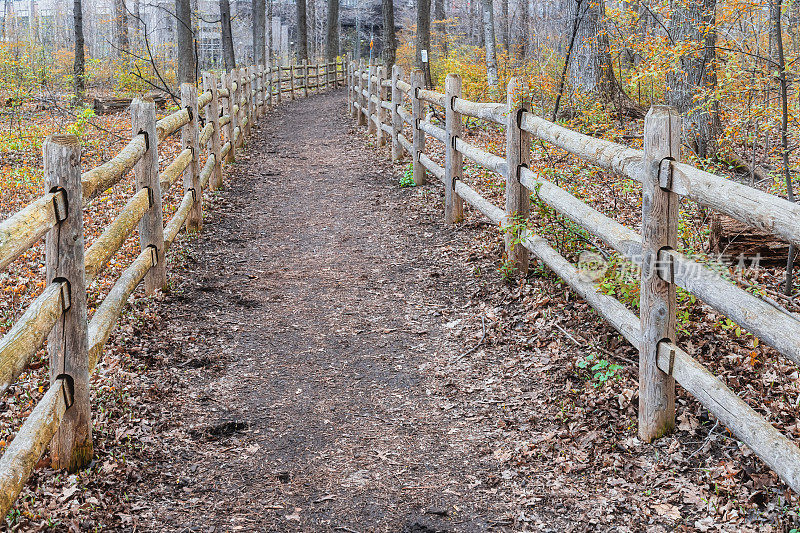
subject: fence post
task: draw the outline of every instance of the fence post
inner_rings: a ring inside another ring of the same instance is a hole
[[[249,68],[245,67],[244,69],[240,69],[240,79],[242,83],[243,94],[244,98],[243,111],[244,116],[247,120],[242,135],[242,144],[244,145],[245,140],[249,141],[252,124],[251,108],[252,100],[250,82]],[[244,119],[241,123],[245,123]]]
[[[65,282],[62,292],[63,318],[58,320],[48,336],[48,351],[50,363],[50,381],[53,385],[59,378],[64,379],[63,386],[67,407],[62,421],[50,444],[53,467],[73,472],[89,464],[93,457],[91,414],[88,383],[89,379],[88,343],[82,205],[81,173],[80,168],[81,151],[79,139],[72,135],[50,135],[43,144],[45,192],[62,189],[66,193],[65,212],[57,212],[58,224],[46,234],[46,271],[48,284],[59,281]]]
[[[645,171],[642,181],[642,265],[640,289],[640,303],[641,337],[639,368],[639,438],[647,443],[671,431],[675,424],[675,380],[657,367],[658,344],[665,339],[675,341],[676,303],[676,287],[671,281],[669,265],[660,265],[659,252],[666,248],[677,248],[678,197],[671,190],[671,160],[678,160],[680,156],[680,117],[675,109],[667,106],[652,106],[646,116],[644,129]]]
[[[371,61],[368,68],[368,75],[367,84],[368,88],[367,103],[367,134],[373,134],[376,130],[376,125],[372,118],[375,113],[375,106],[373,98],[373,95],[377,95],[374,85],[373,78],[376,72],[376,67]]]
[[[413,175],[413,180],[416,185],[423,185],[426,181],[425,169],[420,162],[420,154],[424,151],[425,145],[425,134],[420,128],[420,123],[422,119],[422,102],[418,96],[418,91],[424,86],[424,75],[422,70],[417,69],[412,72],[411,78],[412,94],[412,145],[413,151],[412,155]],[[449,148],[446,148],[448,155],[450,152]]]
[[[379,102],[376,105],[376,116],[377,122],[376,126],[377,144],[380,147],[386,145],[386,137],[382,127],[385,121],[385,110],[382,103],[388,99],[387,88],[383,86],[383,82],[386,78],[386,69],[384,65],[377,68],[376,94],[377,93]]]
[[[290,96],[290,100],[295,100],[295,67],[293,63],[289,67],[289,71],[290,89],[291,93]]]
[[[184,82],[181,86],[181,105],[189,111],[190,121],[182,130],[182,144],[184,149],[189,148],[192,152],[192,161],[184,173],[184,191],[193,191],[194,202],[187,216],[186,223],[187,231],[199,231],[202,227],[202,191],[200,181],[198,117],[196,87],[192,84]]]
[[[454,111],[454,101],[461,97],[462,81],[459,75],[451,73],[447,75],[445,82],[445,98],[446,108],[445,117],[446,121],[447,141],[445,159],[445,224],[454,224],[463,220],[463,201],[458,195],[455,190],[457,180],[461,179],[463,171],[463,155],[456,150],[456,140],[461,137],[462,125],[461,114]]]
[[[235,161],[235,144],[234,140],[236,124],[235,115],[233,111],[235,95],[233,88],[233,78],[232,73],[223,73],[221,81],[223,87],[227,89],[228,93],[228,97],[223,100],[223,114],[230,117],[226,130],[227,142],[230,142],[230,148],[226,156],[225,163],[231,163]]]
[[[241,141],[240,114],[240,101],[241,85],[238,74],[238,69],[232,69],[230,73],[231,83],[236,86],[235,90],[231,92],[231,122],[235,127],[231,130],[231,134],[232,150],[234,145],[240,145],[235,138],[236,129],[240,129],[240,141]]]
[[[352,118],[356,118],[356,112],[354,104],[354,96],[355,92],[354,88],[355,80],[352,63],[348,63],[348,68],[347,76],[348,82],[348,112]]]
[[[530,166],[530,134],[520,129],[522,113],[530,110],[530,104],[527,83],[521,78],[511,78],[508,83],[507,90],[507,99],[508,111],[506,127],[506,154],[507,168],[505,194],[505,210],[510,222],[515,216],[522,220],[527,220],[530,209],[530,200],[529,193],[520,183],[521,168]],[[514,236],[510,230],[505,232],[505,250],[507,260],[512,261],[516,268],[522,276],[527,275],[529,265],[529,250],[522,245],[514,242],[520,235]]]
[[[266,111],[269,111],[272,107],[273,81],[272,70],[273,68],[270,61],[266,69],[267,80],[266,81],[267,88],[265,97]]]
[[[206,119],[210,121],[213,125],[213,129],[209,145],[210,149],[210,153],[215,157],[214,170],[210,179],[210,189],[215,190],[221,188],[223,184],[222,178],[221,157],[221,138],[219,104],[218,83],[217,76],[211,72],[203,72],[203,88],[211,92],[212,97],[207,107],[206,114]]]
[[[308,60],[304,58],[303,63],[303,95],[304,97],[308,97]]]
[[[364,127],[367,123],[366,115],[365,98],[363,94],[364,90],[364,81],[363,77],[364,69],[364,61],[360,60],[360,67],[358,71],[358,93],[357,102],[359,103],[358,116],[358,120],[357,124]]]
[[[163,221],[162,198],[160,189],[155,105],[153,101],[149,99],[142,100],[137,98],[133,100],[130,109],[133,135],[145,134],[147,141],[147,150],[134,167],[135,178],[137,189],[149,189],[149,208],[145,213],[139,223],[140,250],[144,250],[151,246],[155,254],[153,266],[145,276],[145,294],[151,294],[157,290],[165,287],[167,279],[166,274],[163,228]]]
[[[283,78],[282,74],[283,69],[282,65],[278,64],[277,67],[277,92],[276,101],[278,105],[282,102],[282,98]]]
[[[260,64],[254,67],[255,72],[254,75],[254,112],[256,119],[256,123],[258,123],[263,114],[263,65]]]
[[[246,127],[248,139],[249,141],[249,133],[255,121],[253,104],[252,71],[252,67],[244,67],[244,83],[246,103],[245,106],[245,111],[247,119],[247,127]]]
[[[403,92],[398,88],[397,83],[403,76],[403,72],[401,67],[397,65],[393,65],[392,70],[391,87],[392,117],[391,115],[392,127],[392,158],[395,162],[403,158],[403,148],[399,140],[399,135],[402,131],[403,127],[403,121],[401,116],[399,115],[398,108],[402,106]]]

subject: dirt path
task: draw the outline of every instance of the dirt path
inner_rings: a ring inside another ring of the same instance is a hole
[[[406,189],[397,186],[399,172],[344,113],[344,94],[330,94],[290,103],[271,113],[232,173],[229,189],[211,197],[204,230],[175,248],[169,288],[162,298],[135,299],[127,324],[115,335],[113,349],[129,372],[114,371],[119,387],[98,386],[115,398],[102,440],[104,455],[80,484],[97,497],[70,503],[83,531],[100,524],[127,531],[319,531],[417,533],[487,531],[786,531],[797,522],[773,473],[716,428],[708,413],[679,390],[679,431],[646,446],[636,439],[636,352],[550,272],[535,263],[525,282],[509,283],[501,278],[502,241],[496,228],[468,208],[466,221],[452,228],[444,226],[441,189],[436,185]],[[596,381],[584,363],[605,358],[621,365],[605,384]],[[47,490],[69,499],[76,489],[53,482]],[[92,504],[92,517],[84,519],[81,511]]]
[[[141,527],[175,530],[215,530],[400,531],[480,531],[504,524],[486,497],[471,490],[496,469],[480,445],[466,441],[432,389],[430,354],[444,350],[442,328],[458,287],[433,249],[448,241],[438,219],[411,219],[403,194],[375,152],[368,150],[345,116],[343,94],[331,94],[285,106],[270,116],[235,172],[231,188],[222,194],[201,235],[188,246],[188,259],[175,291],[164,302],[169,308],[164,328],[149,341],[170,346],[164,355],[163,395],[155,395],[163,423],[154,432],[153,462],[139,486],[144,508],[137,521]]]

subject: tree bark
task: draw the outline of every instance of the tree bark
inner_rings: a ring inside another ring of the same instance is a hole
[[[394,8],[394,4],[393,0],[382,0],[383,22],[383,55],[387,70],[390,72],[395,62],[397,43],[395,35]]]
[[[425,50],[429,55],[430,51],[430,22],[431,0],[417,0],[417,24],[416,47],[416,65],[425,72],[426,67],[423,63],[422,58],[421,51]]]
[[[507,52],[508,52],[510,48],[509,31],[509,0],[501,0],[501,15],[500,34],[500,38],[501,44],[505,47]]]
[[[494,13],[493,0],[482,0],[483,16],[483,24],[485,45],[487,77],[489,87],[492,88],[496,87],[498,83],[498,78],[496,57],[495,40]]]
[[[140,50],[144,47],[142,45],[143,39],[142,30],[141,7],[141,0],[134,0],[133,7],[133,16],[134,20],[133,25],[134,35],[133,40],[134,46],[136,50]]]
[[[266,0],[266,27],[265,32],[266,36],[265,53],[266,64],[271,67],[273,63],[273,53],[272,46],[273,48],[272,20],[273,16],[272,7],[272,0]]]
[[[129,49],[127,10],[125,4],[125,0],[114,0],[113,4],[114,10],[114,39],[116,48],[115,53],[116,57],[125,59],[126,53]]]
[[[570,39],[565,58],[565,61],[562,72],[551,118],[551,122],[555,122],[558,117],[558,113],[561,99],[562,97],[567,74],[569,67],[570,61],[576,38],[581,15],[581,11],[580,7],[583,0],[576,0],[576,8],[573,14],[573,26],[570,35]]]
[[[447,17],[445,7],[445,0],[434,0],[433,4],[434,16],[434,21],[438,23],[438,27],[441,34],[441,38],[442,54],[446,57],[448,53],[448,32],[447,23],[445,21]]]
[[[572,52],[570,67],[571,82],[574,89],[585,92],[595,91],[605,103],[614,106],[618,113],[641,118],[644,114],[640,107],[621,90],[614,73],[608,35],[605,26],[605,7],[604,0],[584,2],[571,0],[570,9],[572,16],[580,9],[578,32],[576,45]]]
[[[339,0],[328,0],[327,28],[326,49],[326,57],[328,62],[334,61],[338,55],[339,41]]]
[[[265,37],[266,25],[265,0],[253,0],[253,11],[252,20],[253,26],[252,30],[253,34],[253,58],[256,65],[265,65]]]
[[[516,53],[518,60],[522,61],[526,59],[528,51],[527,41],[528,33],[528,29],[530,25],[530,12],[528,0],[519,0],[520,18],[520,25],[518,41]]]
[[[308,61],[308,29],[306,7],[306,0],[296,0],[297,20],[297,29],[298,41],[297,58],[299,62]]]
[[[235,56],[232,37],[230,4],[228,0],[220,0],[219,4],[221,24],[221,36],[223,55],[225,70],[228,72],[236,68]]]
[[[706,91],[716,85],[716,77],[714,71],[716,36],[716,0],[689,1],[685,0],[673,0],[673,9],[669,27],[670,34],[675,42],[686,42],[690,51],[679,58],[680,68],[667,76],[666,102],[677,109],[685,117],[683,121],[683,134],[685,141],[699,157],[703,158],[715,156],[717,152],[717,133],[719,129],[719,119],[713,104],[706,96]]]
[[[177,71],[177,81],[179,86],[182,83],[196,83],[196,75],[194,45],[194,37],[192,27],[191,5],[189,0],[175,0],[176,23],[177,27],[176,37],[178,66]]]
[[[770,6],[772,25],[771,29],[777,54],[778,70],[778,76],[781,98],[781,140],[782,166],[787,192],[787,199],[791,202],[795,202],[789,155],[789,142],[788,121],[789,117],[788,104],[788,82],[787,78],[781,20],[782,6],[782,0],[770,0]],[[794,258],[796,251],[794,244],[790,244],[787,260],[784,287],[784,294],[791,297],[793,290],[793,280]]]
[[[81,0],[74,0],[73,9],[75,47],[74,56],[74,69],[73,67],[74,80],[75,98],[76,102],[82,101],[85,96],[85,62],[83,22],[82,5]]]

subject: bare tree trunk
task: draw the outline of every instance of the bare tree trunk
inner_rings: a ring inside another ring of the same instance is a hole
[[[134,0],[133,7],[133,16],[135,20],[133,24],[134,34],[134,39],[133,39],[135,50],[140,50],[143,48],[142,43],[143,43],[141,11],[141,0]]]
[[[85,96],[85,62],[83,22],[82,5],[81,0],[74,0],[73,9],[75,47],[74,60],[74,70],[73,68],[74,77],[75,99],[78,103],[82,101]]]
[[[445,0],[434,0],[433,4],[434,14],[434,21],[438,23],[439,30],[441,34],[442,44],[442,54],[446,57],[448,53],[448,32],[447,23],[445,21],[447,17],[445,9]]]
[[[580,9],[580,14],[576,45],[572,53],[569,69],[571,81],[574,88],[581,91],[596,91],[603,101],[615,107],[618,113],[639,117],[644,115],[640,107],[621,90],[614,73],[608,35],[605,26],[605,6],[603,0],[590,1],[585,4],[572,0],[570,6],[572,15]]]
[[[273,40],[272,31],[272,20],[273,16],[272,7],[272,0],[266,0],[266,28],[265,32],[266,36],[265,53],[266,64],[271,67],[273,63],[273,57],[272,44]]]
[[[507,52],[508,52],[510,48],[509,31],[509,0],[501,0],[501,18],[502,18],[500,26],[500,38],[501,44],[505,47]]]
[[[782,6],[782,0],[772,0],[770,4],[773,37],[777,54],[778,70],[778,78],[780,87],[781,101],[781,147],[784,178],[787,190],[787,199],[791,202],[795,202],[789,156],[788,113],[788,84],[786,69],[781,20]],[[793,286],[793,278],[794,258],[796,251],[794,244],[790,244],[787,260],[786,273],[784,285],[784,294],[791,297]]]
[[[494,13],[493,0],[482,0],[483,14],[483,23],[486,57],[487,78],[489,87],[493,88],[497,86],[498,82],[495,42]]]
[[[327,28],[326,49],[326,57],[328,62],[334,61],[338,55],[339,43],[339,0],[328,0]]]
[[[426,66],[422,63],[422,50],[426,50],[426,54],[430,54],[430,22],[431,0],[417,0],[417,23],[416,46],[416,61],[418,68],[425,70]]]
[[[530,24],[530,12],[528,0],[519,0],[520,20],[519,39],[517,47],[517,59],[521,61],[526,59],[528,51],[527,41],[528,35],[528,31]]]
[[[577,34],[581,16],[581,6],[582,0],[576,0],[576,8],[573,17],[573,26],[567,51],[565,57],[565,61],[562,72],[551,118],[552,123],[556,121],[558,114],[559,107],[563,92],[572,53]]]
[[[124,0],[114,0],[113,4],[114,10],[114,34],[115,56],[119,58],[127,57],[125,52],[129,51],[128,25],[127,18],[127,11]]]
[[[308,54],[311,61],[317,57],[316,23],[316,9],[315,0],[307,0],[307,14],[308,36]]]
[[[252,15],[252,22],[253,26],[252,30],[253,44],[253,59],[256,65],[265,65],[265,39],[266,23],[265,0],[253,0]]]
[[[298,37],[298,62],[308,61],[308,29],[306,7],[306,0],[296,0]]]
[[[225,70],[228,72],[236,68],[235,56],[232,37],[230,5],[229,0],[220,0],[219,5],[220,9],[221,31],[221,36],[223,55]]]
[[[688,1],[675,1],[669,28],[670,35],[675,42],[686,42],[690,51],[680,57],[680,70],[668,74],[667,81],[666,101],[684,115],[683,130],[685,141],[700,158],[713,157],[717,152],[718,115],[703,94],[705,90],[712,89],[716,82],[714,72],[716,37],[715,27],[716,19],[716,0]]]
[[[177,27],[176,36],[177,52],[177,80],[178,84],[185,83],[196,83],[196,74],[193,32],[192,28],[191,5],[189,0],[175,0],[176,23]]]
[[[383,22],[383,54],[387,72],[391,72],[392,66],[395,64],[397,43],[395,35],[394,8],[394,4],[393,0],[382,0]]]

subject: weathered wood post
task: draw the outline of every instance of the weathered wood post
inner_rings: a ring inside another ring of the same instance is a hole
[[[277,70],[277,90],[276,101],[278,105],[282,102],[283,80],[283,66],[278,63]]]
[[[647,443],[671,431],[675,425],[675,380],[657,367],[658,344],[664,340],[675,340],[676,305],[676,288],[672,282],[670,265],[661,265],[659,259],[659,251],[677,246],[678,196],[671,190],[671,161],[680,159],[680,117],[675,109],[665,106],[652,106],[646,117],[644,131],[645,173],[642,177],[642,264],[640,290],[640,303],[641,337],[639,368],[639,438]]]
[[[194,202],[187,216],[186,225],[188,231],[199,231],[202,227],[203,218],[202,203],[202,190],[200,182],[199,147],[199,135],[196,88],[193,84],[183,83],[181,87],[181,104],[189,113],[190,120],[182,130],[182,144],[184,148],[192,150],[192,157],[190,165],[184,172],[184,191],[192,191]]]
[[[80,165],[81,151],[79,139],[72,135],[51,135],[44,141],[43,148],[45,193],[61,188],[66,194],[65,211],[57,213],[58,224],[46,234],[46,272],[48,284],[58,281],[65,281],[65,288],[62,292],[63,318],[57,321],[49,335],[47,344],[50,363],[50,384],[62,378],[67,409],[51,444],[52,467],[73,472],[89,464],[93,457],[93,450],[89,388],[87,309],[85,278],[81,175]]]
[[[242,105],[242,110],[243,118],[242,123],[244,126],[242,134],[242,144],[244,145],[246,139],[249,143],[250,132],[252,124],[251,109],[252,100],[250,90],[250,77],[248,67],[240,70],[240,79],[242,87],[242,96],[244,101]]]
[[[456,148],[456,140],[460,138],[462,129],[462,115],[454,110],[454,103],[456,99],[461,97],[462,81],[459,75],[451,73],[447,75],[445,82],[445,96],[446,110],[445,114],[447,138],[445,161],[445,224],[454,224],[463,220],[463,201],[458,195],[455,190],[457,180],[461,179],[463,171],[463,156]],[[420,78],[419,83],[423,83]]]
[[[233,78],[232,73],[222,73],[222,85],[227,89],[228,97],[223,100],[223,114],[230,117],[226,129],[226,134],[227,140],[230,144],[230,148],[226,156],[225,163],[231,163],[235,161],[235,141],[236,117],[234,111],[235,92],[233,89]]]
[[[263,114],[263,66],[258,64],[255,68],[254,81],[254,111],[256,123],[258,123]]]
[[[203,89],[211,92],[212,97],[207,107],[206,114],[206,119],[212,123],[213,129],[209,145],[210,152],[215,158],[214,169],[209,182],[210,189],[215,190],[221,188],[223,183],[221,160],[221,136],[219,98],[219,93],[217,76],[212,72],[203,72]]]
[[[530,110],[530,103],[527,83],[521,78],[510,78],[507,88],[507,99],[508,113],[506,127],[506,154],[507,168],[505,194],[505,203],[506,213],[510,221],[515,220],[524,221],[528,219],[530,208],[530,194],[520,182],[521,168],[530,166],[530,134],[522,130],[520,126],[523,113]],[[527,275],[529,264],[529,252],[527,248],[515,242],[522,235],[515,235],[510,231],[505,232],[505,250],[507,259],[512,262],[521,275]]]
[[[348,65],[347,80],[348,78],[348,112],[353,119],[357,116],[354,104],[354,98],[355,90],[354,92],[355,78],[352,63]]]
[[[259,106],[258,73],[258,67],[254,65],[255,66],[250,67],[250,88],[251,102],[250,107],[253,120],[253,127],[258,126],[259,114],[258,110]]]
[[[376,105],[376,126],[377,144],[380,148],[386,144],[386,137],[382,127],[385,122],[385,109],[382,104],[388,100],[387,89],[383,83],[386,78],[386,69],[384,65],[377,68],[376,93],[379,101]]]
[[[262,104],[261,113],[262,117],[266,115],[269,109],[268,82],[267,83],[268,70],[268,66],[262,66],[261,77],[261,98]]]
[[[247,118],[247,124],[246,128],[248,137],[252,126],[254,125],[254,120],[252,90],[252,67],[244,67],[244,80],[243,84],[245,90],[244,94],[246,100],[244,110],[245,108],[245,114]]]
[[[238,69],[233,69],[230,74],[233,85],[235,88],[231,95],[232,99],[231,106],[232,116],[232,121],[235,125],[233,132],[232,141],[237,147],[241,145],[242,137],[242,131],[240,119],[241,117],[241,96],[241,85],[238,73]],[[239,131],[239,139],[236,140],[235,135],[237,128]],[[235,121],[233,120],[235,116]]]
[[[368,76],[367,83],[368,87],[367,108],[367,133],[372,134],[376,133],[376,124],[372,116],[376,114],[376,107],[373,96],[377,97],[377,91],[375,87],[375,83],[373,80],[376,74],[376,65],[370,62],[368,69]]]
[[[166,274],[165,255],[163,229],[163,221],[162,198],[160,188],[155,103],[149,99],[142,100],[137,98],[133,100],[130,108],[131,114],[132,134],[137,135],[141,133],[145,135],[147,150],[134,167],[135,178],[137,189],[148,189],[149,201],[149,206],[139,223],[140,250],[152,248],[154,255],[154,265],[145,276],[145,294],[151,294],[157,290],[165,288],[167,279]]]
[[[365,126],[367,123],[365,101],[366,103],[366,98],[364,96],[364,61],[361,60],[358,72],[358,96],[357,101],[359,104],[357,125],[361,126]]]
[[[411,78],[412,94],[412,145],[413,151],[412,155],[413,175],[413,180],[416,185],[424,185],[426,181],[425,167],[420,163],[420,154],[424,151],[425,145],[425,134],[420,128],[420,123],[422,119],[422,101],[419,99],[418,92],[424,85],[424,74],[422,70],[417,69],[412,72]],[[448,154],[451,148],[446,148]]]
[[[267,67],[267,81],[266,79],[267,88],[265,98],[266,107],[266,111],[269,111],[272,107],[273,83],[273,68],[271,62]]]
[[[392,68],[391,89],[392,114],[391,118],[392,124],[392,159],[395,161],[402,159],[404,151],[399,139],[399,136],[403,128],[403,121],[397,109],[403,104],[403,92],[398,88],[397,84],[398,80],[402,79],[403,73],[402,68],[395,64]]]
[[[303,63],[303,96],[308,98],[308,85],[309,81],[308,72],[308,60],[304,58]]]
[[[290,88],[291,94],[290,98],[292,101],[295,100],[295,65],[291,64],[289,68],[290,76],[289,74],[290,82]]]

